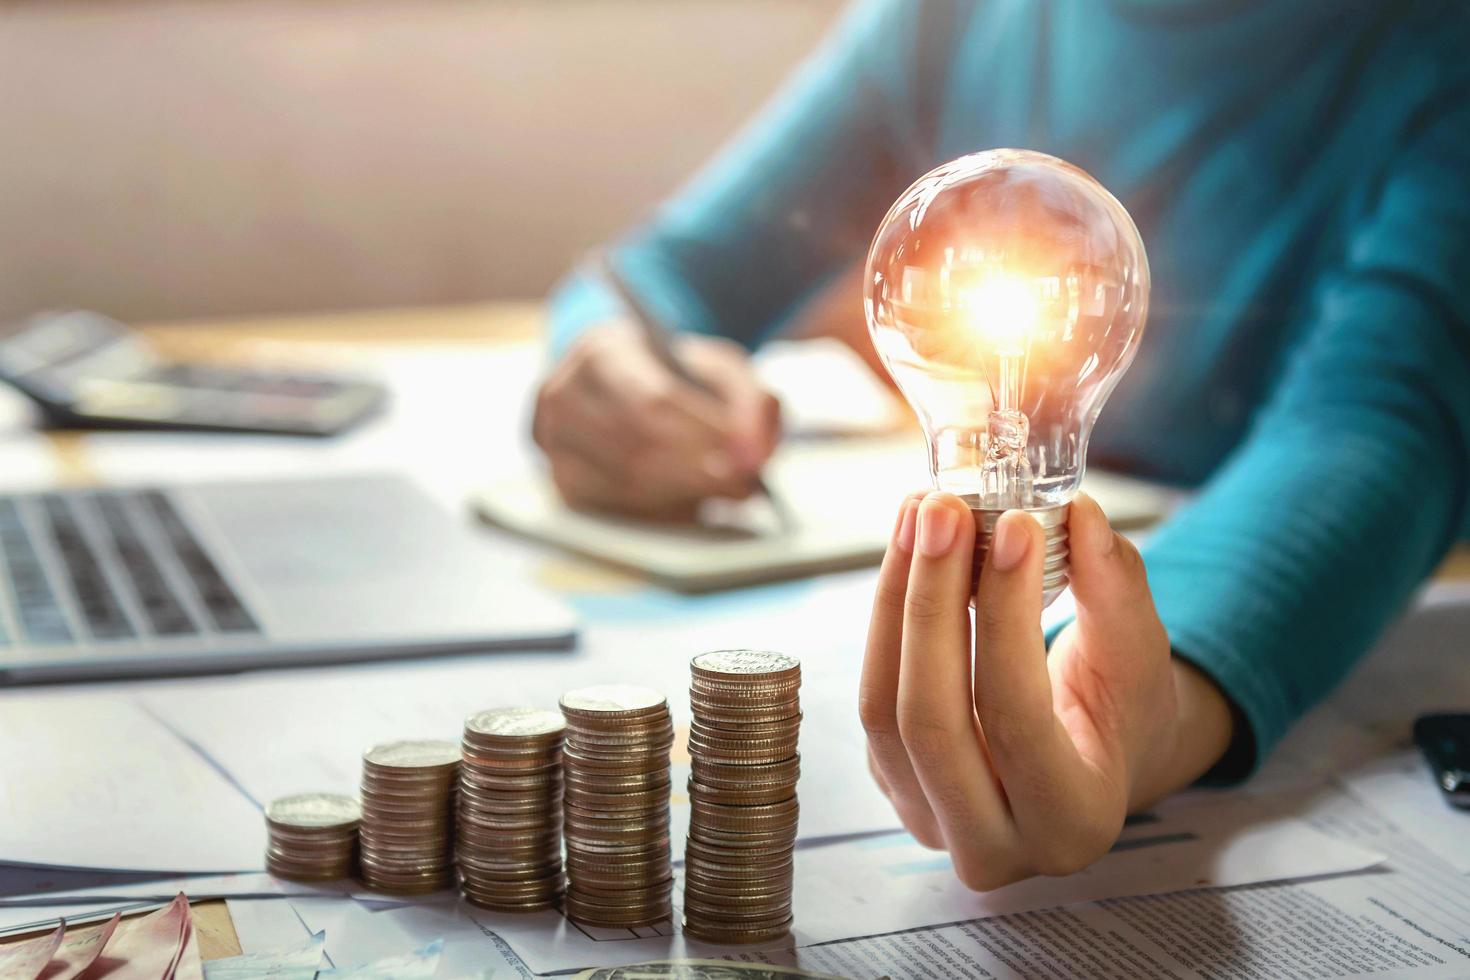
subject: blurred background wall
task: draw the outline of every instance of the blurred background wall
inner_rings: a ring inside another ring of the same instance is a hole
[[[56,306],[86,306],[131,320],[538,297],[579,252],[636,218],[707,158],[771,93],[832,22],[842,0],[7,0],[0,13],[0,317]]]

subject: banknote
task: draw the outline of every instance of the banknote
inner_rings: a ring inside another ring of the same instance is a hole
[[[35,980],[46,968],[63,939],[65,927],[64,921],[51,933],[5,947],[0,948],[0,977],[11,978],[18,980]]]
[[[70,931],[57,948],[44,975],[45,980],[74,980],[89,970],[111,938],[120,921],[121,913],[114,913],[113,917],[99,928],[86,928]]]
[[[169,905],[145,916],[119,923],[103,951],[103,959],[117,964],[106,973],[108,980],[167,980],[173,976],[192,931],[190,910],[187,899],[181,892]]]

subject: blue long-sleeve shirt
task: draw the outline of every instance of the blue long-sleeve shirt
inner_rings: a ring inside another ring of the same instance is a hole
[[[860,4],[764,114],[687,188],[616,246],[634,288],[666,322],[755,344],[776,332],[805,298],[862,256],[888,205],[911,181],[940,162],[983,148],[1019,145],[1074,161],[1112,190],[1132,213],[1145,239],[1154,279],[1150,319],[1137,359],[1097,423],[1090,460],[1204,488],[1151,542],[1146,554],[1151,586],[1176,652],[1209,673],[1247,722],[1227,767],[1238,776],[1367,649],[1465,526],[1470,452],[1470,58],[1470,3],[1360,0],[881,0]],[[552,302],[553,345],[560,347],[616,306],[595,282],[572,275]]]

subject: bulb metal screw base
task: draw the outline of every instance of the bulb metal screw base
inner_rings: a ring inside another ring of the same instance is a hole
[[[1037,520],[1045,533],[1046,553],[1043,574],[1043,608],[1049,605],[1067,587],[1069,580],[1069,539],[1068,522],[1070,503],[1040,508],[1027,508],[1026,512]],[[977,508],[972,506],[971,511],[975,522],[976,532],[970,594],[974,595],[997,522],[1004,510]]]

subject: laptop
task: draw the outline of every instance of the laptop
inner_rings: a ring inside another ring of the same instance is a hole
[[[406,478],[394,476],[337,476],[325,478],[0,494],[0,684],[224,671],[255,667],[325,663],[458,652],[569,647],[576,638],[576,620],[561,602],[524,584],[491,543],[463,527]]]

